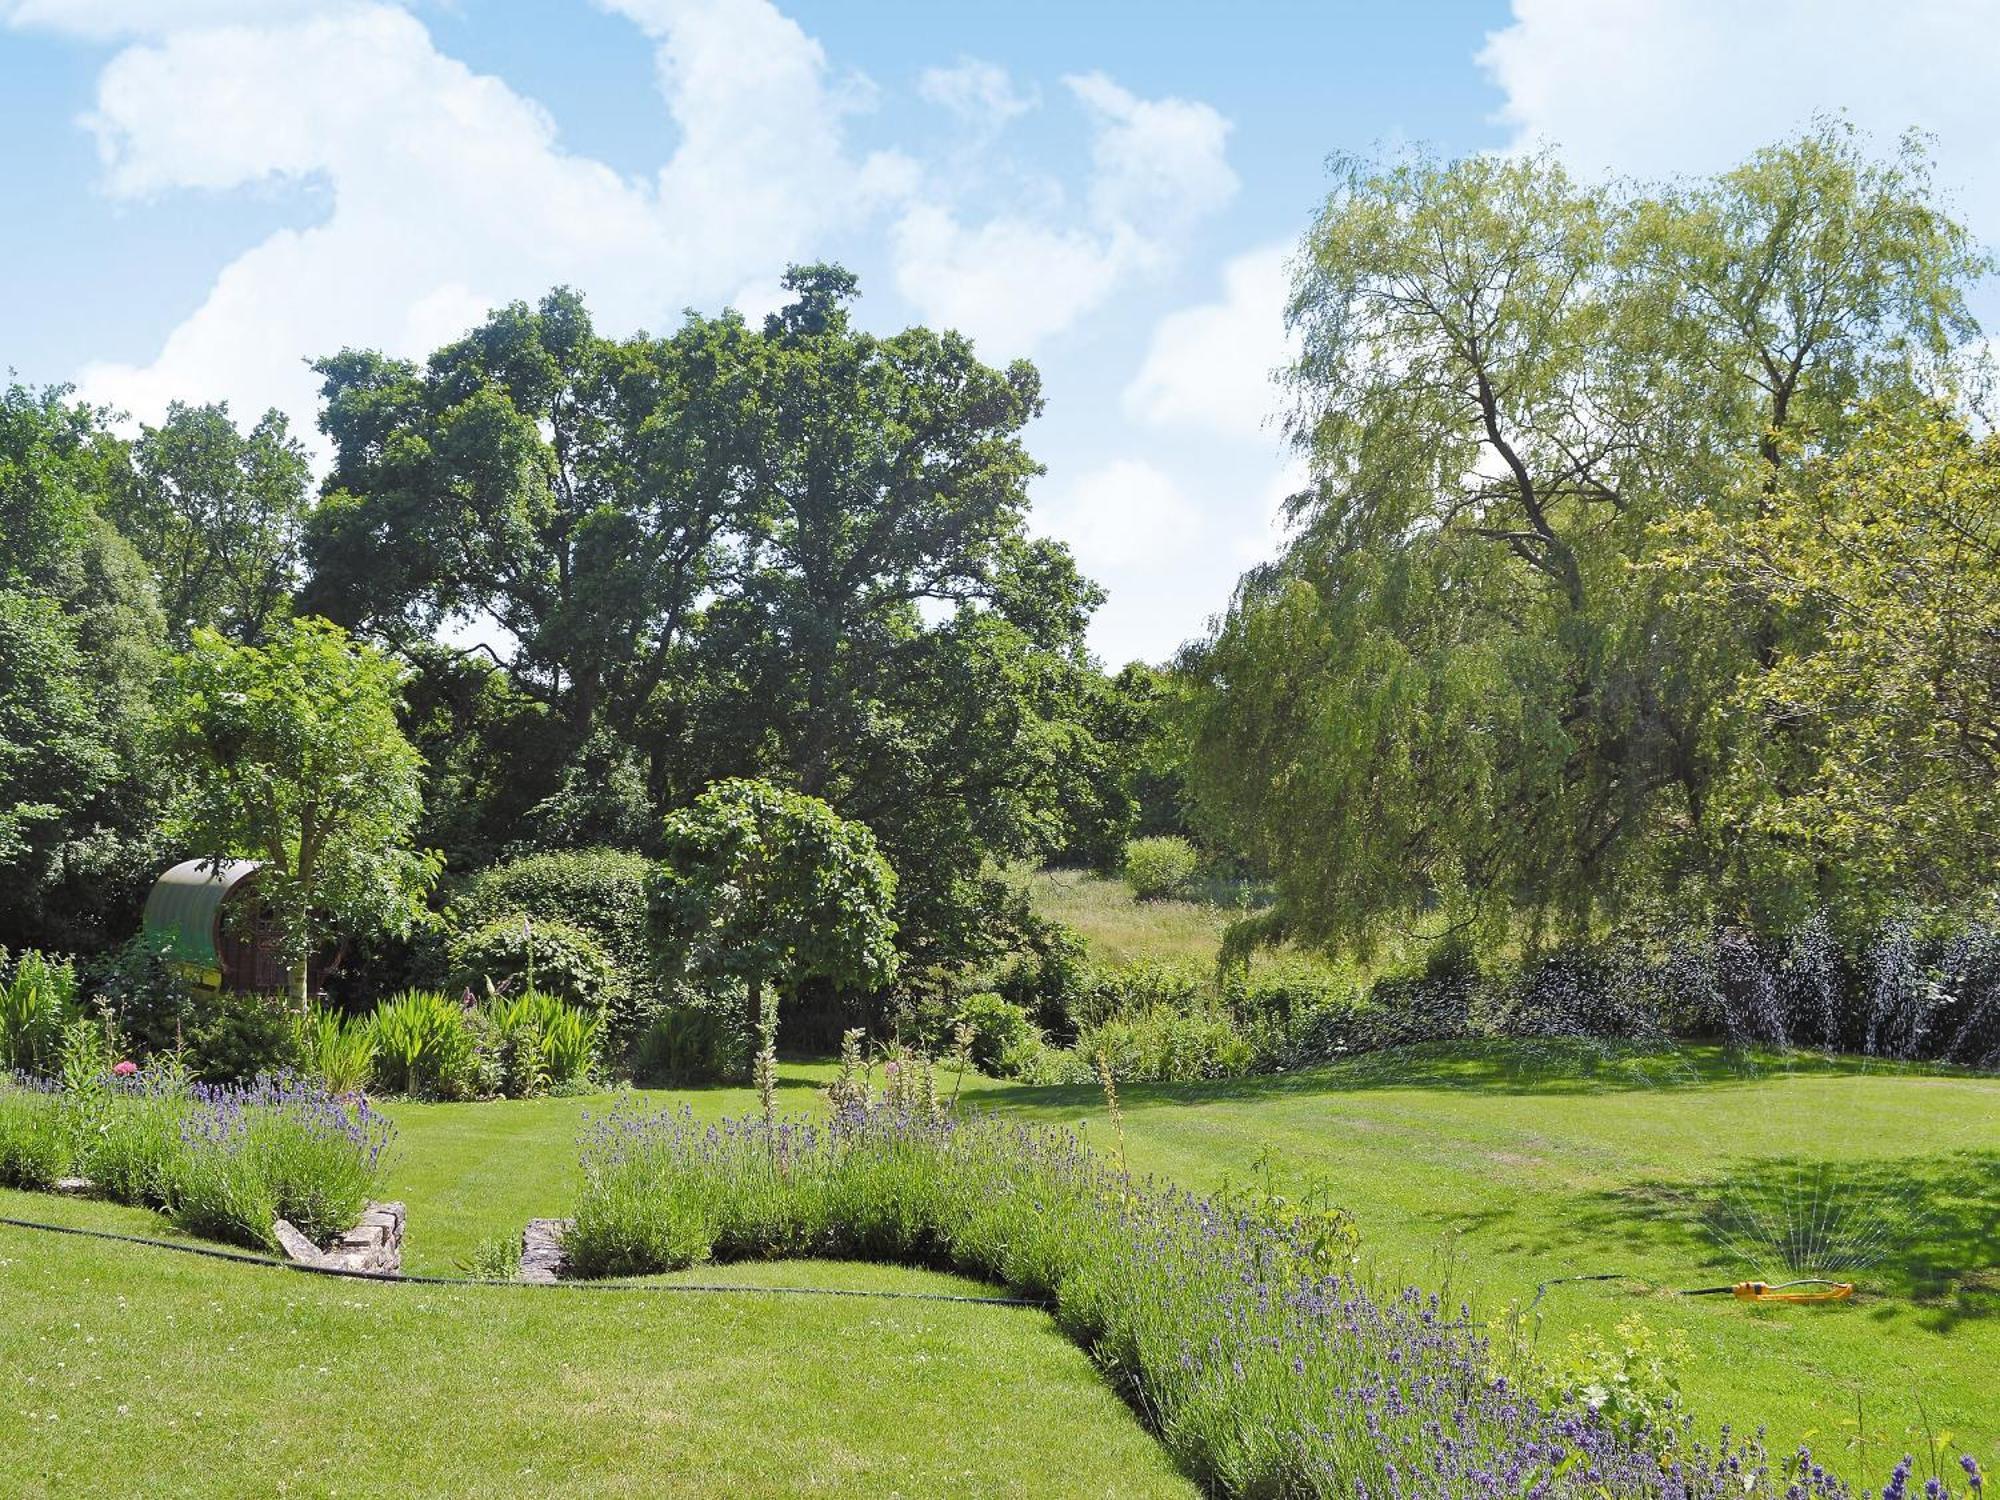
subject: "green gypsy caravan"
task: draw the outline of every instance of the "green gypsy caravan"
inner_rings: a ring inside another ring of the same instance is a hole
[[[257,883],[261,862],[249,860],[191,860],[173,866],[157,880],[144,906],[143,929],[149,939],[165,939],[166,954],[198,988],[244,992],[269,992],[284,989],[286,969],[279,955],[276,925],[258,898]]]

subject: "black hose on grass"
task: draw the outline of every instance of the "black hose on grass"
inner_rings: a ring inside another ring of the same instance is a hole
[[[911,1300],[1047,1310],[1048,1303],[1029,1298],[874,1289],[694,1283],[570,1280],[547,1282],[528,1282],[510,1279],[412,1274],[318,1265],[216,1247],[0,1216],[0,1226],[78,1236],[182,1253],[241,1264],[345,1279],[438,1286],[469,1286],[527,1288],[551,1287],[598,1291],[767,1294]]]

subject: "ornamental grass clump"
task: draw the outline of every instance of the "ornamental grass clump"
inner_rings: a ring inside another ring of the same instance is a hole
[[[1697,1441],[1685,1416],[1634,1434],[1585,1404],[1518,1385],[1469,1313],[1416,1289],[1383,1290],[1356,1274],[1349,1242],[1256,1210],[1254,1198],[1225,1204],[1114,1171],[1071,1132],[956,1119],[906,1088],[894,1104],[842,1085],[830,1124],[755,1118],[699,1125],[687,1110],[647,1114],[620,1107],[588,1129],[582,1144],[583,1188],[565,1250],[579,1275],[662,1273],[704,1261],[806,1256],[879,1259],[958,1270],[1047,1302],[1063,1331],[1090,1352],[1191,1476],[1216,1493],[1238,1496],[1444,1497],[1852,1500],[1853,1492],[1800,1456],[1773,1463],[1754,1439]]]

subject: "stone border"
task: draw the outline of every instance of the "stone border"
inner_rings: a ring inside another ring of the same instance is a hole
[[[553,1284],[562,1279],[565,1271],[564,1237],[573,1220],[549,1219],[530,1219],[523,1232],[521,1257],[515,1280],[533,1284]]]
[[[403,1202],[370,1203],[355,1226],[340,1234],[325,1251],[316,1246],[291,1224],[281,1219],[274,1223],[274,1233],[288,1257],[296,1263],[332,1270],[398,1274],[406,1214]]]

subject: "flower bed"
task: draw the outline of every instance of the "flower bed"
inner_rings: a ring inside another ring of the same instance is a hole
[[[283,1217],[316,1242],[325,1243],[357,1222],[377,1182],[394,1127],[359,1096],[335,1096],[316,1083],[286,1075],[226,1088],[189,1083],[165,1070],[150,1069],[131,1075],[108,1074],[76,1088],[23,1077],[0,1078],[0,1185],[47,1190],[66,1178],[87,1178],[96,1190],[115,1200],[159,1209],[188,1231],[263,1248],[275,1248],[273,1221]]]
[[[1517,1386],[1469,1315],[1413,1288],[1384,1292],[1354,1274],[1345,1242],[1300,1216],[1233,1207],[1112,1171],[1072,1133],[952,1120],[908,1099],[894,1106],[848,1097],[830,1125],[753,1119],[698,1126],[688,1111],[648,1114],[618,1110],[595,1124],[582,1143],[583,1191],[564,1246],[573,1275],[615,1275],[670,1271],[711,1258],[858,1257],[949,1267],[1048,1301],[1063,1330],[1091,1353],[1195,1479],[1224,1495],[1620,1497],[1850,1500],[1854,1492],[1800,1454],[1774,1464],[1753,1439],[1696,1440],[1687,1421],[1632,1434],[1584,1407]]]

